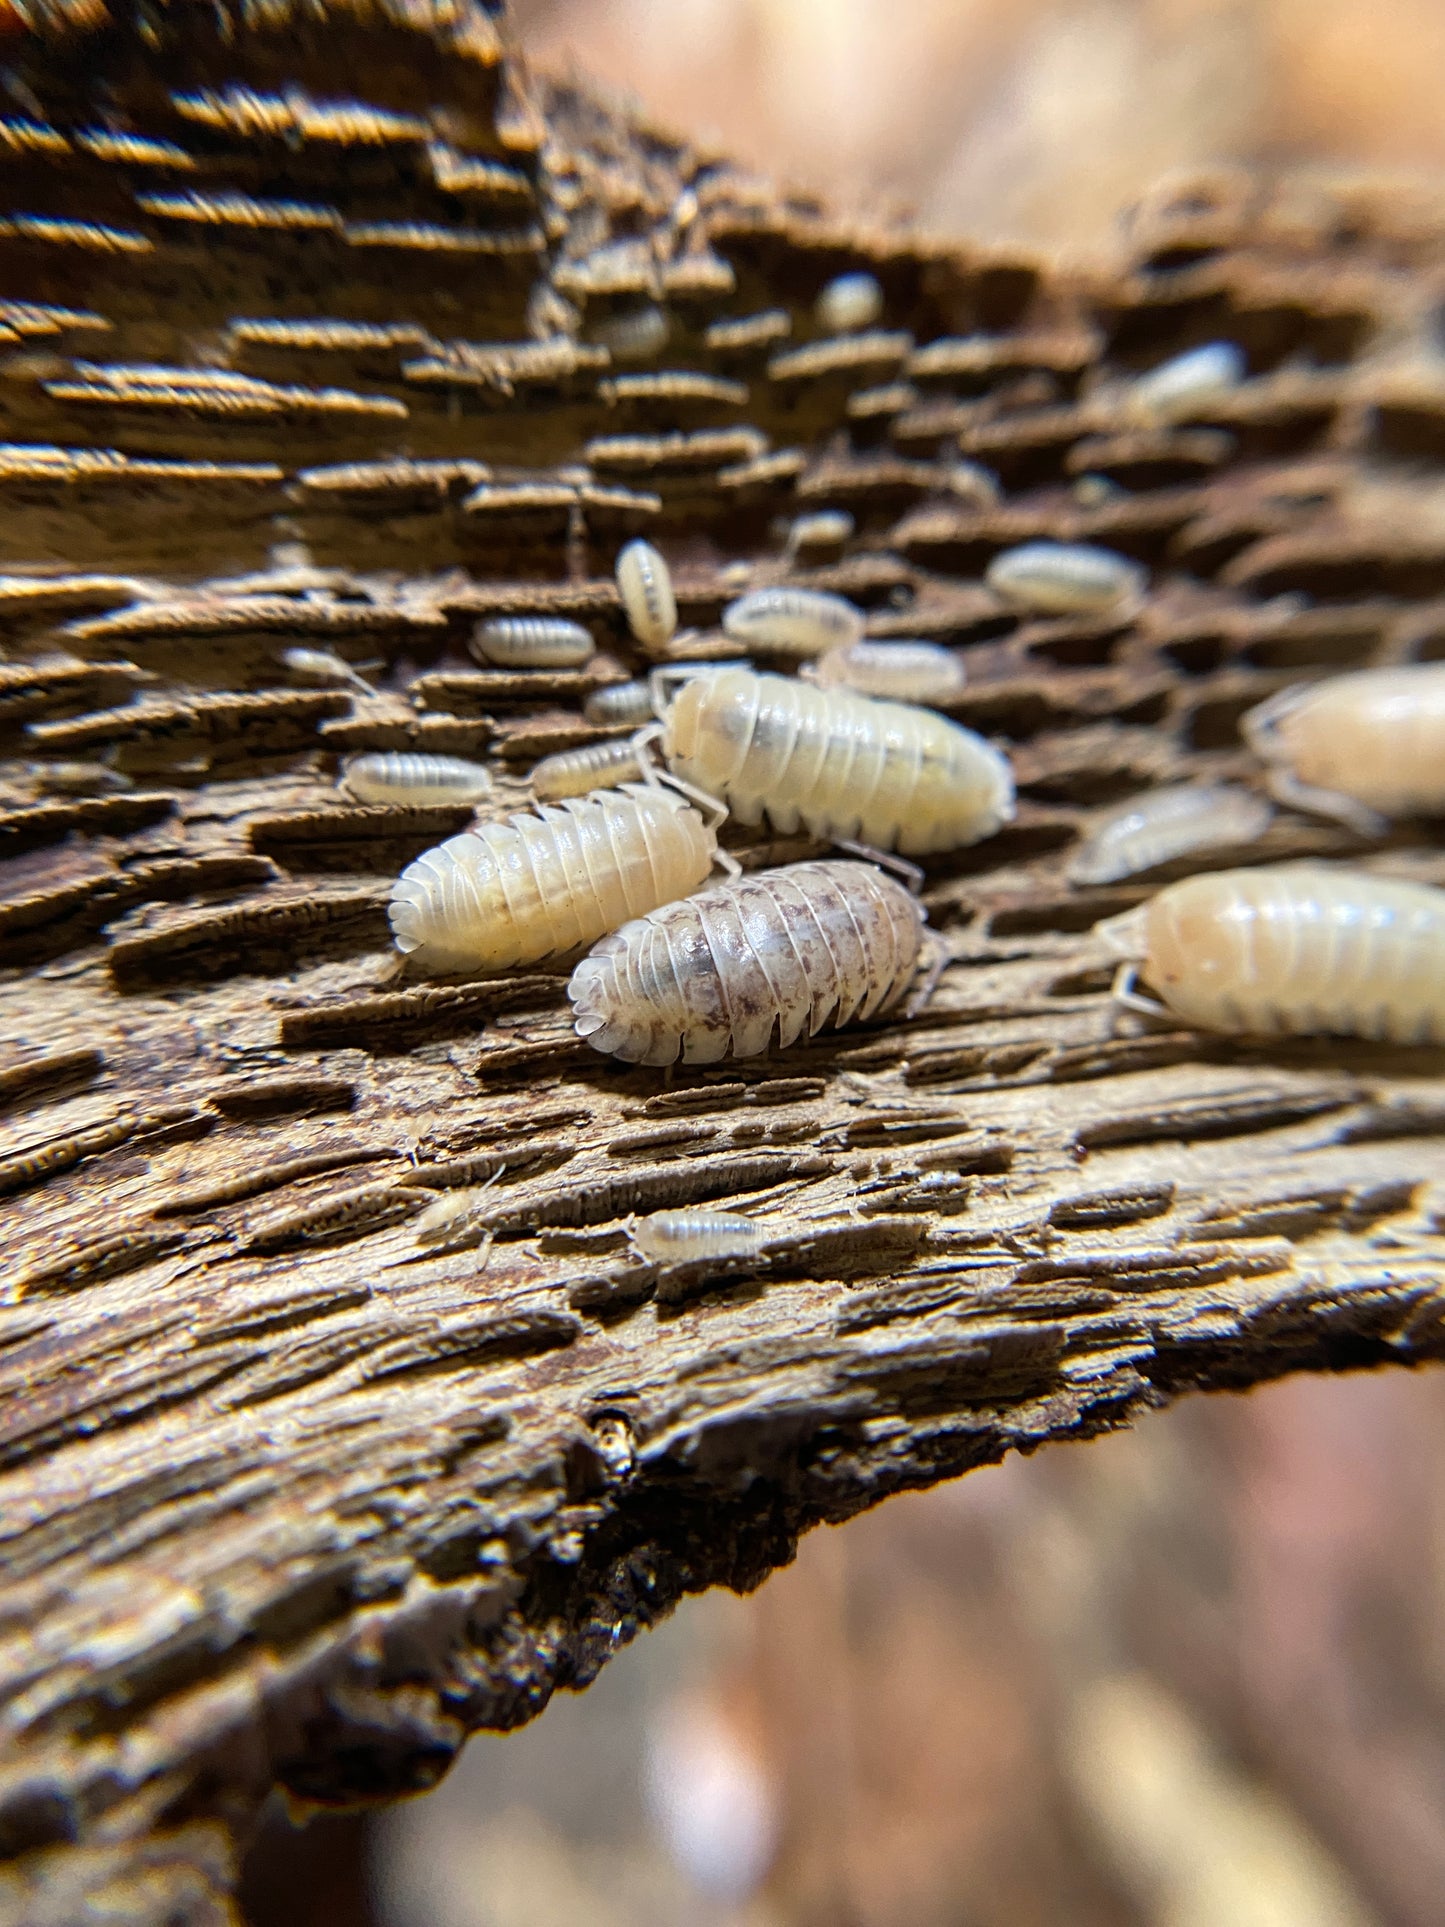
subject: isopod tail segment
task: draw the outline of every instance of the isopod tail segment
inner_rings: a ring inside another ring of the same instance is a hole
[[[1240,729],[1245,742],[1266,766],[1266,787],[1277,802],[1305,813],[1335,821],[1358,835],[1373,840],[1385,835],[1390,827],[1388,819],[1361,802],[1340,793],[1304,783],[1289,768],[1280,735],[1281,723],[1313,695],[1313,685],[1294,686],[1281,690],[1241,718]]]
[[[1177,1023],[1177,1019],[1164,1003],[1139,991],[1140,961],[1146,953],[1146,924],[1147,904],[1141,904],[1128,911],[1101,921],[1094,926],[1093,934],[1101,939],[1109,953],[1120,959],[1110,986],[1111,1003],[1118,1010],[1130,1010],[1151,1020]]]
[[[661,739],[664,729],[660,722],[643,727],[630,741],[643,782],[652,788],[669,789],[685,797],[702,811],[706,827],[716,833],[730,815],[725,803],[660,766],[652,753],[652,745]],[[730,879],[742,875],[742,867],[735,857],[719,845],[714,852],[714,862]]]

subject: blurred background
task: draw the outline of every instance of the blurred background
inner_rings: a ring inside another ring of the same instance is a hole
[[[253,1859],[245,1905],[254,1927],[1164,1927],[1440,1927],[1445,1920],[1445,1379],[1394,1374],[1335,1381],[1293,1380],[1252,1396],[1189,1403],[1116,1437],[1006,1464],[807,1538],[796,1563],[749,1598],[697,1598],[522,1733],[477,1739],[440,1790],[379,1817],[326,1819],[297,1834],[278,1814]],[[589,74],[665,122],[852,211],[914,211],[928,227],[1094,252],[1107,246],[1118,211],[1164,173],[1222,159],[1415,172],[1445,164],[1445,0],[512,0],[523,44],[541,68]]]

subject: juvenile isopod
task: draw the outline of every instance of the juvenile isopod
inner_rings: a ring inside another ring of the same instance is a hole
[[[1148,425],[1166,424],[1187,415],[1199,404],[1215,400],[1237,388],[1246,376],[1247,364],[1243,351],[1233,342],[1216,341],[1175,356],[1136,379],[1128,390],[1124,403],[1125,413],[1134,420]]]
[[[875,1015],[897,1002],[914,974],[922,945],[923,911],[904,887],[868,864],[826,860],[747,875],[653,911],[604,937],[576,967],[568,987],[577,1033],[595,1049],[636,1064],[705,1063],[762,1053],[775,1034],[782,1049],[806,1035]]]
[[[1036,541],[1010,548],[995,557],[986,571],[986,581],[1004,600],[1025,611],[1054,615],[1120,613],[1140,601],[1146,580],[1143,568],[1108,549],[1093,545]]]
[[[636,781],[641,773],[637,754],[629,738],[562,751],[541,760],[533,769],[529,780],[533,793],[540,799],[548,801],[581,795],[594,790]]]
[[[814,656],[829,648],[853,643],[863,635],[865,614],[845,598],[827,592],[784,586],[771,586],[752,591],[725,606],[721,627],[728,637],[748,647],[790,656]]]
[[[644,650],[656,652],[664,648],[675,632],[677,621],[676,601],[667,562],[652,545],[639,538],[628,543],[617,556],[616,579],[632,633]]]
[[[966,673],[962,657],[944,647],[922,640],[859,641],[825,652],[811,671],[819,684],[825,687],[845,686],[873,697],[925,705],[944,703],[958,695],[965,685]]]
[[[335,651],[298,646],[284,649],[279,659],[291,673],[309,681],[344,683],[367,697],[374,696],[376,692],[360,673]]]
[[[1107,814],[1069,864],[1070,879],[1080,884],[1101,884],[1121,880],[1205,848],[1246,845],[1262,834],[1274,814],[1268,802],[1247,790],[1221,785],[1174,785],[1145,793]]]
[[[33,766],[34,781],[38,788],[51,794],[74,795],[100,794],[130,790],[136,787],[132,778],[102,762],[92,761],[61,761]]]
[[[756,1254],[775,1231],[742,1214],[702,1209],[659,1210],[629,1224],[629,1235],[644,1257],[659,1264],[678,1264],[699,1259],[740,1257]]]
[[[654,714],[651,688],[647,681],[635,680],[608,684],[590,692],[583,702],[583,714],[587,721],[600,725],[639,725],[650,720]]]
[[[1008,760],[976,733],[927,709],[877,700],[838,688],[820,688],[789,678],[731,667],[671,683],[671,671],[657,672],[663,752],[672,773],[708,795],[721,798],[741,824],[758,824],[765,816],[785,835],[803,825],[815,836],[915,854],[959,847],[989,836],[1014,815],[1014,786]]]
[[[493,618],[477,625],[470,643],[471,652],[477,660],[499,666],[529,668],[551,668],[574,667],[588,661],[595,652],[595,639],[584,626],[559,617],[523,616]]]
[[[804,550],[840,550],[854,533],[855,523],[852,514],[839,510],[824,510],[800,516],[790,524],[784,552],[786,559],[791,560]]]
[[[497,971],[575,949],[623,922],[693,889],[708,875],[716,848],[716,831],[678,795],[660,787],[632,786],[574,798],[478,826],[417,857],[392,887],[389,914],[396,946],[434,973]]]
[[[363,803],[424,806],[476,802],[491,790],[491,778],[485,766],[464,758],[416,752],[372,752],[350,758],[343,766],[340,780],[343,787]]]
[[[1368,834],[1379,833],[1385,818],[1445,809],[1445,661],[1362,671],[1282,691],[1246,715],[1241,725],[1247,744],[1271,766],[1270,787],[1281,801],[1341,819]]]
[[[487,1208],[491,1194],[490,1184],[445,1194],[423,1210],[411,1223],[416,1243],[435,1249],[454,1250],[480,1245],[489,1253],[493,1238],[490,1228],[478,1222],[479,1214]]]
[[[820,327],[829,333],[851,333],[871,327],[881,316],[883,309],[883,291],[876,277],[865,271],[854,271],[837,276],[826,284],[818,294],[815,304],[815,316]]]
[[[1136,975],[1158,994],[1166,1013],[1193,1027],[1230,1033],[1344,1034],[1408,1044],[1445,1041],[1445,890],[1342,868],[1300,863],[1199,875],[1170,885],[1142,906],[1095,926],[1111,950],[1127,960],[1116,979],[1115,996],[1157,1013],[1158,1008],[1132,991]]]
[[[595,323],[590,330],[591,340],[605,348],[616,362],[647,360],[661,353],[669,338],[671,326],[667,312],[654,302],[611,315]]]

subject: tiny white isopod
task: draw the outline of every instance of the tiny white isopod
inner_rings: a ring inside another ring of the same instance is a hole
[[[852,514],[839,510],[824,510],[800,516],[790,526],[785,547],[785,557],[790,560],[804,549],[841,549],[855,531],[855,522]]]
[[[852,333],[871,327],[881,316],[884,302],[883,291],[876,277],[865,271],[855,271],[836,276],[821,289],[815,303],[815,316],[820,327],[829,333]]]
[[[612,726],[639,725],[650,720],[654,714],[651,688],[646,680],[635,680],[608,684],[590,692],[583,702],[583,714],[586,720],[595,724]]]
[[[660,353],[669,339],[671,325],[666,311],[653,302],[642,306],[619,312],[599,320],[589,330],[591,338],[597,345],[604,347],[616,362],[633,362],[649,359]]]
[[[643,1256],[658,1264],[678,1264],[699,1259],[740,1257],[754,1254],[775,1234],[771,1229],[742,1214],[702,1209],[681,1209],[656,1211],[630,1224],[628,1233]]]
[[[389,914],[396,946],[434,973],[498,971],[575,949],[623,922],[695,888],[708,875],[716,848],[716,831],[676,793],[660,787],[632,786],[565,800],[464,832],[415,859],[392,887]]]
[[[1120,1000],[1159,1014],[1157,1008],[1131,991],[1136,974],[1163,1000],[1164,1012],[1193,1027],[1234,1034],[1344,1034],[1405,1044],[1445,1042],[1445,890],[1320,864],[1298,863],[1199,875],[1173,883],[1140,907],[1095,926],[1110,950],[1125,959],[1114,989]]]
[[[595,652],[595,639],[584,626],[563,618],[524,615],[489,619],[476,627],[470,644],[471,652],[477,660],[498,666],[532,668],[574,667],[588,661]]]
[[[1223,785],[1172,785],[1143,794],[1106,815],[1068,865],[1071,879],[1080,884],[1100,884],[1118,881],[1205,848],[1247,845],[1264,832],[1273,814],[1270,804],[1250,791]]]
[[[1036,541],[1009,548],[995,557],[986,570],[986,583],[1007,602],[1030,612],[1055,615],[1119,613],[1140,602],[1147,577],[1143,568],[1114,552],[1094,545]]]
[[[945,703],[960,693],[966,683],[966,670],[961,656],[941,646],[924,640],[862,641],[828,650],[813,667],[812,674],[822,687],[845,686],[874,697],[926,705]]]
[[[1284,690],[1244,716],[1241,727],[1247,744],[1271,767],[1271,788],[1281,801],[1344,820],[1367,834],[1378,833],[1387,817],[1431,813],[1445,809],[1445,661],[1366,670]]]
[[[877,700],[840,688],[820,688],[789,678],[730,666],[712,673],[686,676],[671,694],[672,670],[655,676],[662,716],[662,748],[670,771],[700,791],[721,798],[738,821],[751,826],[766,817],[785,835],[803,825],[815,836],[915,854],[960,847],[991,835],[1014,815],[1014,787],[1009,761],[978,734],[925,708]]]
[[[489,794],[492,784],[486,767],[464,758],[416,752],[370,752],[349,758],[342,768],[340,784],[363,803],[419,806],[472,803]]]
[[[604,937],[576,967],[568,987],[577,1033],[595,1049],[635,1064],[705,1063],[760,1054],[776,1035],[780,1047],[888,1009],[901,997],[916,970],[922,942],[923,908],[900,884],[867,863],[824,861],[750,874],[657,909]]]
[[[790,656],[814,656],[831,647],[843,646],[861,639],[865,625],[864,613],[845,598],[823,591],[777,585],[756,589],[726,605],[721,623],[726,636],[750,648]]]
[[[644,650],[658,653],[675,634],[677,622],[676,603],[669,569],[665,560],[651,544],[638,537],[627,544],[617,556],[616,579],[632,633]]]
[[[1145,425],[1166,424],[1188,415],[1196,406],[1217,399],[1240,386],[1248,367],[1243,351],[1233,342],[1216,341],[1177,355],[1134,380],[1124,399],[1126,416]]]
[[[552,801],[638,780],[641,772],[637,752],[628,738],[562,751],[543,759],[534,766],[529,779],[533,793],[542,801]]]
[[[344,683],[365,696],[372,697],[377,693],[358,671],[335,651],[298,646],[281,650],[280,660],[291,673],[310,681]]]

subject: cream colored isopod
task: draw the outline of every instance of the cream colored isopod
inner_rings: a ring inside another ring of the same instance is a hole
[[[670,771],[708,796],[720,797],[741,824],[758,824],[765,816],[784,834],[803,826],[821,838],[853,841],[910,855],[961,847],[991,835],[1014,816],[1014,786],[1008,760],[978,734],[931,711],[737,667],[685,679],[668,700],[675,672],[661,671],[653,678],[663,710],[662,747]]]
[[[755,590],[728,604],[721,619],[725,635],[746,647],[787,656],[815,656],[827,649],[854,644],[864,634],[865,614],[845,598],[822,591],[778,585]]]
[[[1366,834],[1378,834],[1389,817],[1445,811],[1445,661],[1362,671],[1284,690],[1244,716],[1241,726],[1246,742],[1271,768],[1270,787],[1283,802],[1345,821]]]
[[[340,776],[340,785],[363,803],[420,806],[471,803],[485,797],[491,789],[491,778],[485,766],[463,758],[416,752],[398,751],[365,753],[346,760]]]
[[[1101,884],[1121,880],[1204,849],[1250,844],[1265,831],[1274,813],[1268,801],[1249,791],[1225,785],[1173,785],[1146,792],[1107,814],[1069,863],[1069,877],[1078,884]]]
[[[652,545],[639,538],[628,543],[619,553],[615,567],[616,580],[632,634],[643,649],[651,653],[660,652],[673,637],[677,624],[676,602],[670,572],[664,558]]]
[[[776,1230],[741,1214],[701,1209],[681,1209],[657,1211],[628,1224],[629,1235],[643,1256],[660,1264],[679,1264],[700,1259],[738,1257],[756,1254]]]
[[[827,651],[812,668],[813,678],[824,687],[845,686],[876,698],[928,705],[946,703],[961,693],[967,680],[963,659],[953,651],[924,640],[860,641]]]
[[[708,873],[716,850],[716,831],[679,796],[664,788],[639,785],[573,798],[465,832],[416,858],[392,887],[389,914],[396,946],[429,972],[444,974],[498,971],[578,948],[625,921],[695,889]]]
[[[1131,991],[1136,975],[1162,999],[1164,1013],[1198,1028],[1229,1033],[1345,1034],[1405,1044],[1445,1042],[1445,890],[1318,864],[1299,863],[1198,875],[1169,886],[1142,906],[1096,925],[1096,932],[1125,962],[1115,983],[1116,996],[1147,1010],[1155,1007]]]
[[[887,1009],[898,1000],[914,975],[921,949],[924,911],[902,886],[869,864],[825,860],[747,875],[652,911],[603,938],[576,967],[568,987],[577,1033],[595,1049],[635,1064],[707,1063],[761,1054],[776,1035],[780,1047]]]
[[[546,757],[535,765],[529,778],[531,790],[540,800],[549,801],[585,794],[593,790],[637,781],[641,774],[638,756],[629,737],[618,740],[585,745]]]

